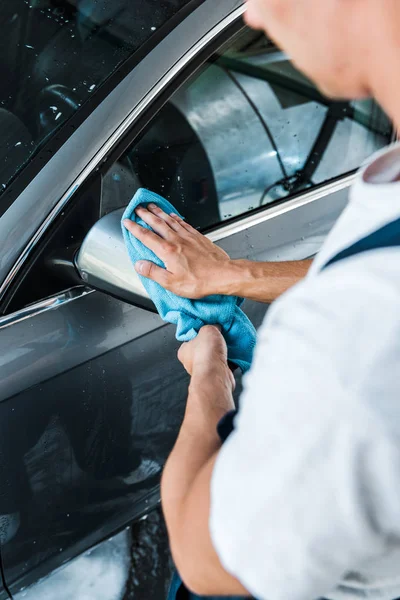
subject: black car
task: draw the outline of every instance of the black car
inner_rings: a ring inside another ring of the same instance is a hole
[[[0,4],[0,242],[0,550],[1,562],[0,599],[7,598],[151,512],[158,505],[160,472],[176,438],[185,407],[188,379],[176,357],[175,328],[162,322],[144,291],[122,246],[120,214],[139,187],[147,187],[168,198],[185,217],[233,256],[261,260],[294,260],[313,256],[344,207],[354,172],[371,153],[392,141],[392,124],[373,102],[333,102],[321,95],[268,38],[243,26],[243,2],[239,0],[4,0]],[[247,301],[244,309],[257,327],[262,322],[267,306]]]

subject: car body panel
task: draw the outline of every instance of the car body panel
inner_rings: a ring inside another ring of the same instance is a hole
[[[126,249],[121,229],[121,220],[125,209],[117,209],[101,218],[91,229],[85,238],[75,258],[75,265],[85,283],[90,286],[115,296],[132,304],[156,311],[155,306],[145,288],[138,274],[132,267],[132,263]]]

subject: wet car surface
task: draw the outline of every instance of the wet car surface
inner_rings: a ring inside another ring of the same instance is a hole
[[[18,593],[13,600],[36,600],[39,596],[41,600],[71,600],[71,598],[80,598],[86,600],[160,600],[167,597],[169,584],[172,576],[173,565],[168,546],[167,534],[161,511],[159,507],[147,517],[137,522],[132,526],[73,560],[66,567],[55,572],[37,584]]]

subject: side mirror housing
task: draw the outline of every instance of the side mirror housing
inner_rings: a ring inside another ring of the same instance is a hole
[[[124,209],[118,209],[100,219],[91,229],[85,238],[75,258],[75,266],[81,278],[87,285],[134,305],[154,311],[155,307],[144,287],[127,253],[121,229],[121,220]]]

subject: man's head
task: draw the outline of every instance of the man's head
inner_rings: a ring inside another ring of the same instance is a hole
[[[276,43],[292,57],[296,65],[318,85],[329,96],[355,99],[373,95],[385,105],[386,110],[391,111],[386,98],[389,91],[388,82],[394,83],[400,76],[400,0],[247,0],[247,9],[246,20],[251,27],[264,30]],[[387,73],[392,74],[387,82]],[[396,81],[396,91],[399,86]]]

